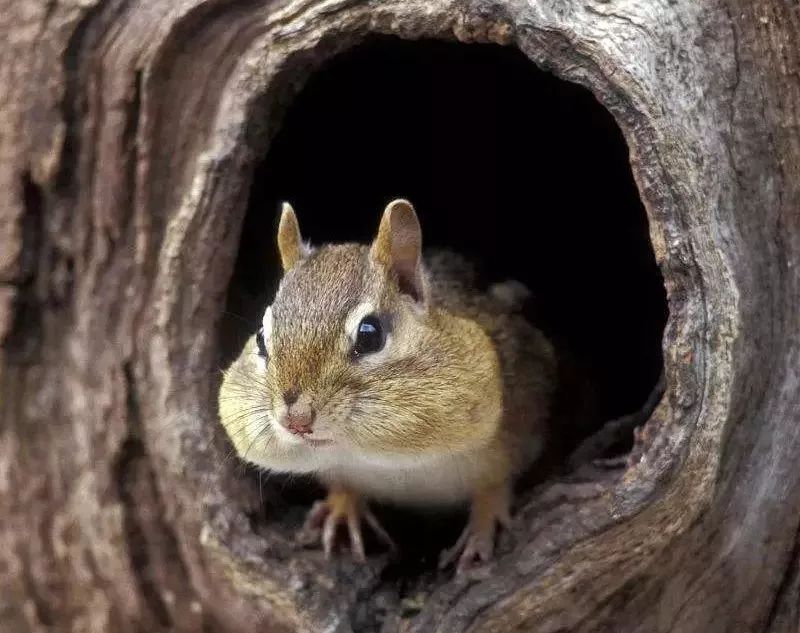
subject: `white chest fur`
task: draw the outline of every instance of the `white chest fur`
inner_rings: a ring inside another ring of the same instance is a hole
[[[465,501],[474,490],[476,484],[488,466],[474,452],[423,457],[396,455],[370,456],[352,453],[318,474],[323,480],[348,485],[367,497],[400,503],[405,505],[454,504]]]

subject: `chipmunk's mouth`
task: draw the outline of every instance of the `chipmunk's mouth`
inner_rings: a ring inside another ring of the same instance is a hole
[[[329,438],[317,438],[313,437],[314,433],[313,431],[307,434],[300,434],[292,433],[285,428],[282,424],[275,422],[274,427],[280,439],[286,444],[294,446],[310,446],[316,448],[320,448],[334,444],[334,440]]]

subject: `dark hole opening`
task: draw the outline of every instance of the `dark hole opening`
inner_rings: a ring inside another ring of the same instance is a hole
[[[238,353],[242,340],[231,333],[252,334],[276,286],[278,265],[275,243],[276,214],[281,200],[290,200],[297,212],[304,235],[314,243],[372,240],[383,206],[394,197],[408,197],[418,209],[427,246],[441,246],[461,252],[480,264],[488,280],[519,279],[534,292],[528,315],[572,357],[594,386],[596,399],[578,432],[564,441],[570,446],[607,420],[640,408],[656,381],[662,368],[661,340],[668,311],[663,284],[649,241],[647,219],[631,174],[627,146],[611,114],[585,89],[540,70],[515,48],[430,41],[411,42],[378,37],[340,55],[315,72],[290,107],[263,163],[256,170],[227,309],[230,316],[223,325],[228,358]],[[289,501],[306,501],[295,488]],[[622,453],[630,448],[629,441],[616,448]]]

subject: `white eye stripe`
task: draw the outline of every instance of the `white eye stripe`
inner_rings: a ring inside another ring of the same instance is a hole
[[[351,342],[356,340],[359,326],[363,318],[375,311],[375,306],[369,302],[362,302],[354,308],[348,316],[345,322],[345,332]]]
[[[262,333],[265,345],[268,355],[272,356],[274,352],[272,345],[272,336],[274,324],[274,320],[272,314],[272,310],[271,306],[268,306],[262,320]]]
[[[263,333],[265,341],[267,341],[271,339],[273,325],[272,310],[270,305],[266,310],[263,318],[262,323]]]

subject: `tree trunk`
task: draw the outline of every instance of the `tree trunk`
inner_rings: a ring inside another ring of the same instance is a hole
[[[703,2],[417,0],[389,2],[226,0],[95,0],[56,2],[1,0],[0,187],[6,193],[0,211],[0,433],[0,628],[4,631],[348,631],[643,631],[792,633],[800,630],[800,186],[800,10],[794,0],[707,0]],[[587,483],[568,478],[539,486],[517,515],[512,547],[491,566],[491,576],[462,583],[441,575],[423,582],[420,604],[410,610],[380,576],[382,558],[361,569],[326,564],[317,551],[298,551],[280,520],[258,527],[247,518],[262,502],[231,459],[215,415],[216,325],[222,315],[254,163],[265,151],[292,94],[316,65],[371,33],[495,42],[518,47],[535,63],[590,89],[616,118],[630,146],[633,171],[649,216],[652,244],[667,287],[670,315],[664,338],[666,395],[639,433],[628,465]]]

